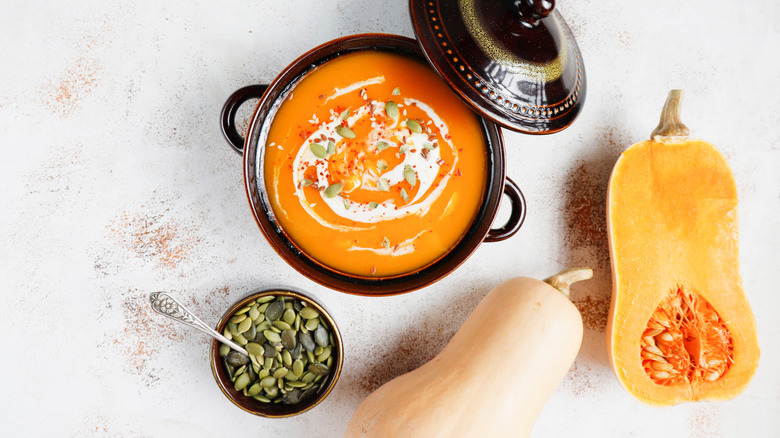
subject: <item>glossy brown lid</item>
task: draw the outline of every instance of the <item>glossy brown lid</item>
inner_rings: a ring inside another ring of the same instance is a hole
[[[410,11],[417,39],[427,59],[449,85],[481,115],[511,130],[533,134],[544,134],[557,132],[569,126],[580,112],[585,96],[585,70],[579,49],[569,28],[554,6],[554,0],[410,0]]]

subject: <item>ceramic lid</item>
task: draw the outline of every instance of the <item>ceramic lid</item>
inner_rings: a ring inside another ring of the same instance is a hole
[[[449,85],[481,115],[508,129],[531,134],[544,134],[557,132],[569,126],[580,112],[585,96],[585,71],[580,51],[570,29],[554,6],[554,0],[410,0],[410,11],[416,36],[427,59]]]

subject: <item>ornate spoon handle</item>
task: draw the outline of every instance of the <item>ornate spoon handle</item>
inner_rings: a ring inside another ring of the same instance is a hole
[[[176,300],[168,294],[164,292],[154,292],[149,295],[149,299],[152,309],[156,312],[169,318],[196,329],[212,337],[229,346],[233,349],[243,354],[248,356],[248,352],[244,348],[229,340],[203,322]]]

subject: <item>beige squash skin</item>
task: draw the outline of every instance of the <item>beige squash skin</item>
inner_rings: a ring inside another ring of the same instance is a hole
[[[497,437],[501,436],[522,437],[529,435],[542,408],[568,371],[580,348],[583,330],[580,312],[562,293],[544,282],[530,278],[518,277],[509,280],[494,288],[479,304],[443,351],[428,363],[385,384],[363,401],[354,414],[347,428],[346,437]]]

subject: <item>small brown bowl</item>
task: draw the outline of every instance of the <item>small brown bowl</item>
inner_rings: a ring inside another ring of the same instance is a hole
[[[283,288],[263,290],[252,294],[236,302],[222,317],[216,327],[217,332],[222,333],[232,315],[248,303],[261,297],[271,295],[295,298],[305,302],[319,311],[320,315],[330,327],[333,335],[334,349],[332,353],[334,368],[323,381],[322,387],[318,393],[308,399],[295,404],[273,403],[265,403],[246,396],[236,389],[228,376],[219,353],[220,342],[213,340],[211,344],[210,357],[212,373],[221,391],[231,402],[244,411],[259,416],[273,418],[281,418],[294,416],[312,409],[326,398],[331,392],[339,378],[342,369],[344,353],[342,339],[335,321],[323,306],[307,295],[298,291]]]

